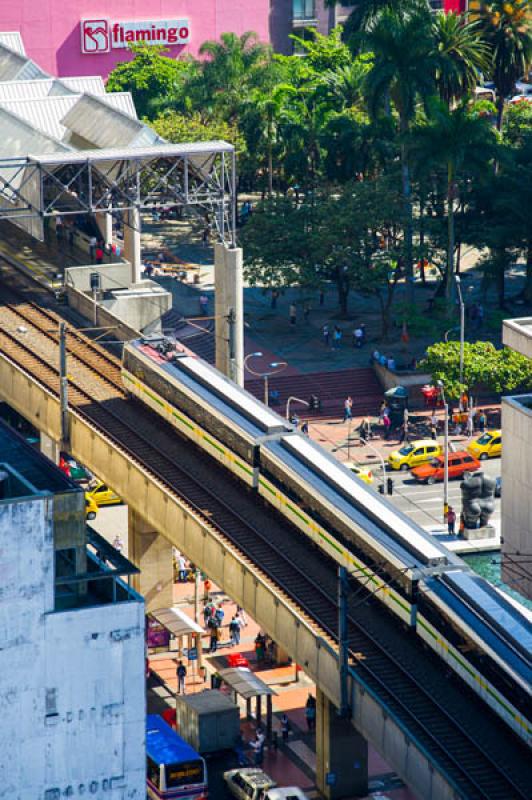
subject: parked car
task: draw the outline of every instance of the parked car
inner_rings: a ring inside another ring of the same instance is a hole
[[[297,787],[278,787],[273,789],[268,790],[264,796],[263,800],[308,800],[307,795],[305,795],[301,789]]]
[[[353,462],[349,461],[344,464],[345,468],[346,467],[356,475],[363,481],[368,484],[372,484],[374,482],[374,478],[373,474],[371,470],[360,466]]]
[[[94,520],[96,517],[98,511],[98,507],[96,503],[92,498],[85,495],[86,515],[86,520]]]
[[[448,458],[448,473],[450,479],[463,477],[465,472],[473,472],[480,468],[480,462],[466,451],[459,451],[454,453],[449,453]],[[411,474],[418,482],[425,483],[430,485],[444,480],[444,465],[445,459],[443,454],[434,459],[429,463],[413,468]]]
[[[94,480],[94,477],[90,471],[82,465],[77,462],[72,456],[67,453],[61,453],[58,466],[69,478],[80,485],[88,485],[90,481]]]
[[[418,440],[405,445],[398,450],[391,452],[388,458],[388,463],[392,470],[406,470],[410,468],[429,461],[435,457],[440,455],[442,451],[440,445],[435,441],[430,438],[425,440]]]
[[[251,767],[231,770],[224,773],[224,779],[228,788],[233,795],[241,800],[264,800],[267,791],[276,787],[276,782],[265,773],[262,769]]]
[[[122,502],[121,498],[111,489],[101,481],[97,480],[86,493],[86,497],[90,497],[95,502],[98,507],[123,503]]]
[[[470,443],[467,447],[468,452],[474,457],[483,460],[492,457],[500,456],[502,451],[502,437],[501,430],[489,430],[484,433],[474,441]]]

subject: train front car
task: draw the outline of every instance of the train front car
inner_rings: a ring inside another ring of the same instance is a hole
[[[259,446],[263,438],[293,430],[292,426],[245,391],[201,359],[176,350],[167,340],[160,339],[156,341],[138,340],[124,346],[122,369],[122,378],[126,389],[177,429],[181,435],[190,440],[247,484],[255,489],[258,480]]]
[[[386,605],[408,625],[415,625],[415,609],[418,581],[424,574],[438,572],[447,567],[454,557],[426,534],[399,513],[322,448],[299,434],[281,436],[278,441],[266,442],[261,448],[259,493],[287,517],[319,547],[361,581],[367,583],[377,599]]]
[[[443,575],[431,577],[421,583],[418,613],[418,633],[452,668],[524,740],[532,745],[532,695],[532,614],[507,597],[499,590],[471,571],[450,572]]]

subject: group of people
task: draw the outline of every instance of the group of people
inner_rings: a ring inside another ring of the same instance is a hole
[[[327,323],[322,326],[322,337],[325,347],[334,349],[338,349],[341,347],[343,339],[343,331],[337,324],[331,329],[330,325]],[[352,336],[352,343],[354,347],[361,348],[366,342],[366,331],[364,323],[360,323],[353,329]]]
[[[392,371],[396,371],[397,367],[395,359],[393,355],[387,356],[385,354],[381,354],[378,350],[374,350],[372,354],[370,361],[372,363],[376,363],[381,365]]]
[[[208,651],[212,653],[217,651],[221,638],[225,614],[222,603],[215,604],[209,599],[203,610],[204,624],[209,633],[210,642]],[[247,620],[244,611],[238,605],[235,614],[233,614],[228,626],[230,641],[230,646],[234,646],[240,644],[241,629],[247,625]]]

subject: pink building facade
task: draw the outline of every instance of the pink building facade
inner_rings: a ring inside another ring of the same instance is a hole
[[[252,30],[264,41],[270,41],[270,0],[0,0],[0,31],[20,31],[28,56],[37,62],[42,69],[60,77],[79,75],[100,75],[105,78],[117,63],[130,57],[126,44],[131,41],[152,41],[167,45],[171,56],[175,57],[182,53],[197,55],[199,47],[207,39],[218,39],[221,33],[229,31],[239,34]]]

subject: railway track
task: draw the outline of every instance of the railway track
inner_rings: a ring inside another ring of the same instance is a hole
[[[272,580],[330,642],[336,641],[336,582],[334,565],[312,548],[301,549],[301,536],[279,515],[261,506],[235,480],[179,438],[175,431],[144,407],[126,399],[119,378],[119,362],[81,334],[73,334],[66,339],[70,362],[78,365],[69,393],[70,403],[118,447],[177,496]],[[501,737],[504,727],[468,688],[449,678],[442,663],[431,653],[426,653],[413,635],[406,635],[362,587],[350,604],[349,643],[353,667],[367,687],[378,696],[454,781],[459,796],[472,799],[509,800],[532,797],[532,784],[525,755],[530,751],[509,733]],[[57,356],[48,359],[30,346],[16,332],[0,323],[0,350],[57,395],[58,391]],[[31,341],[43,336],[48,348],[57,348],[57,336],[53,331],[60,317],[1,289],[0,300],[6,299],[5,307],[31,327]],[[94,382],[107,399],[105,406],[94,400]],[[209,474],[209,489],[205,485],[205,474]]]

